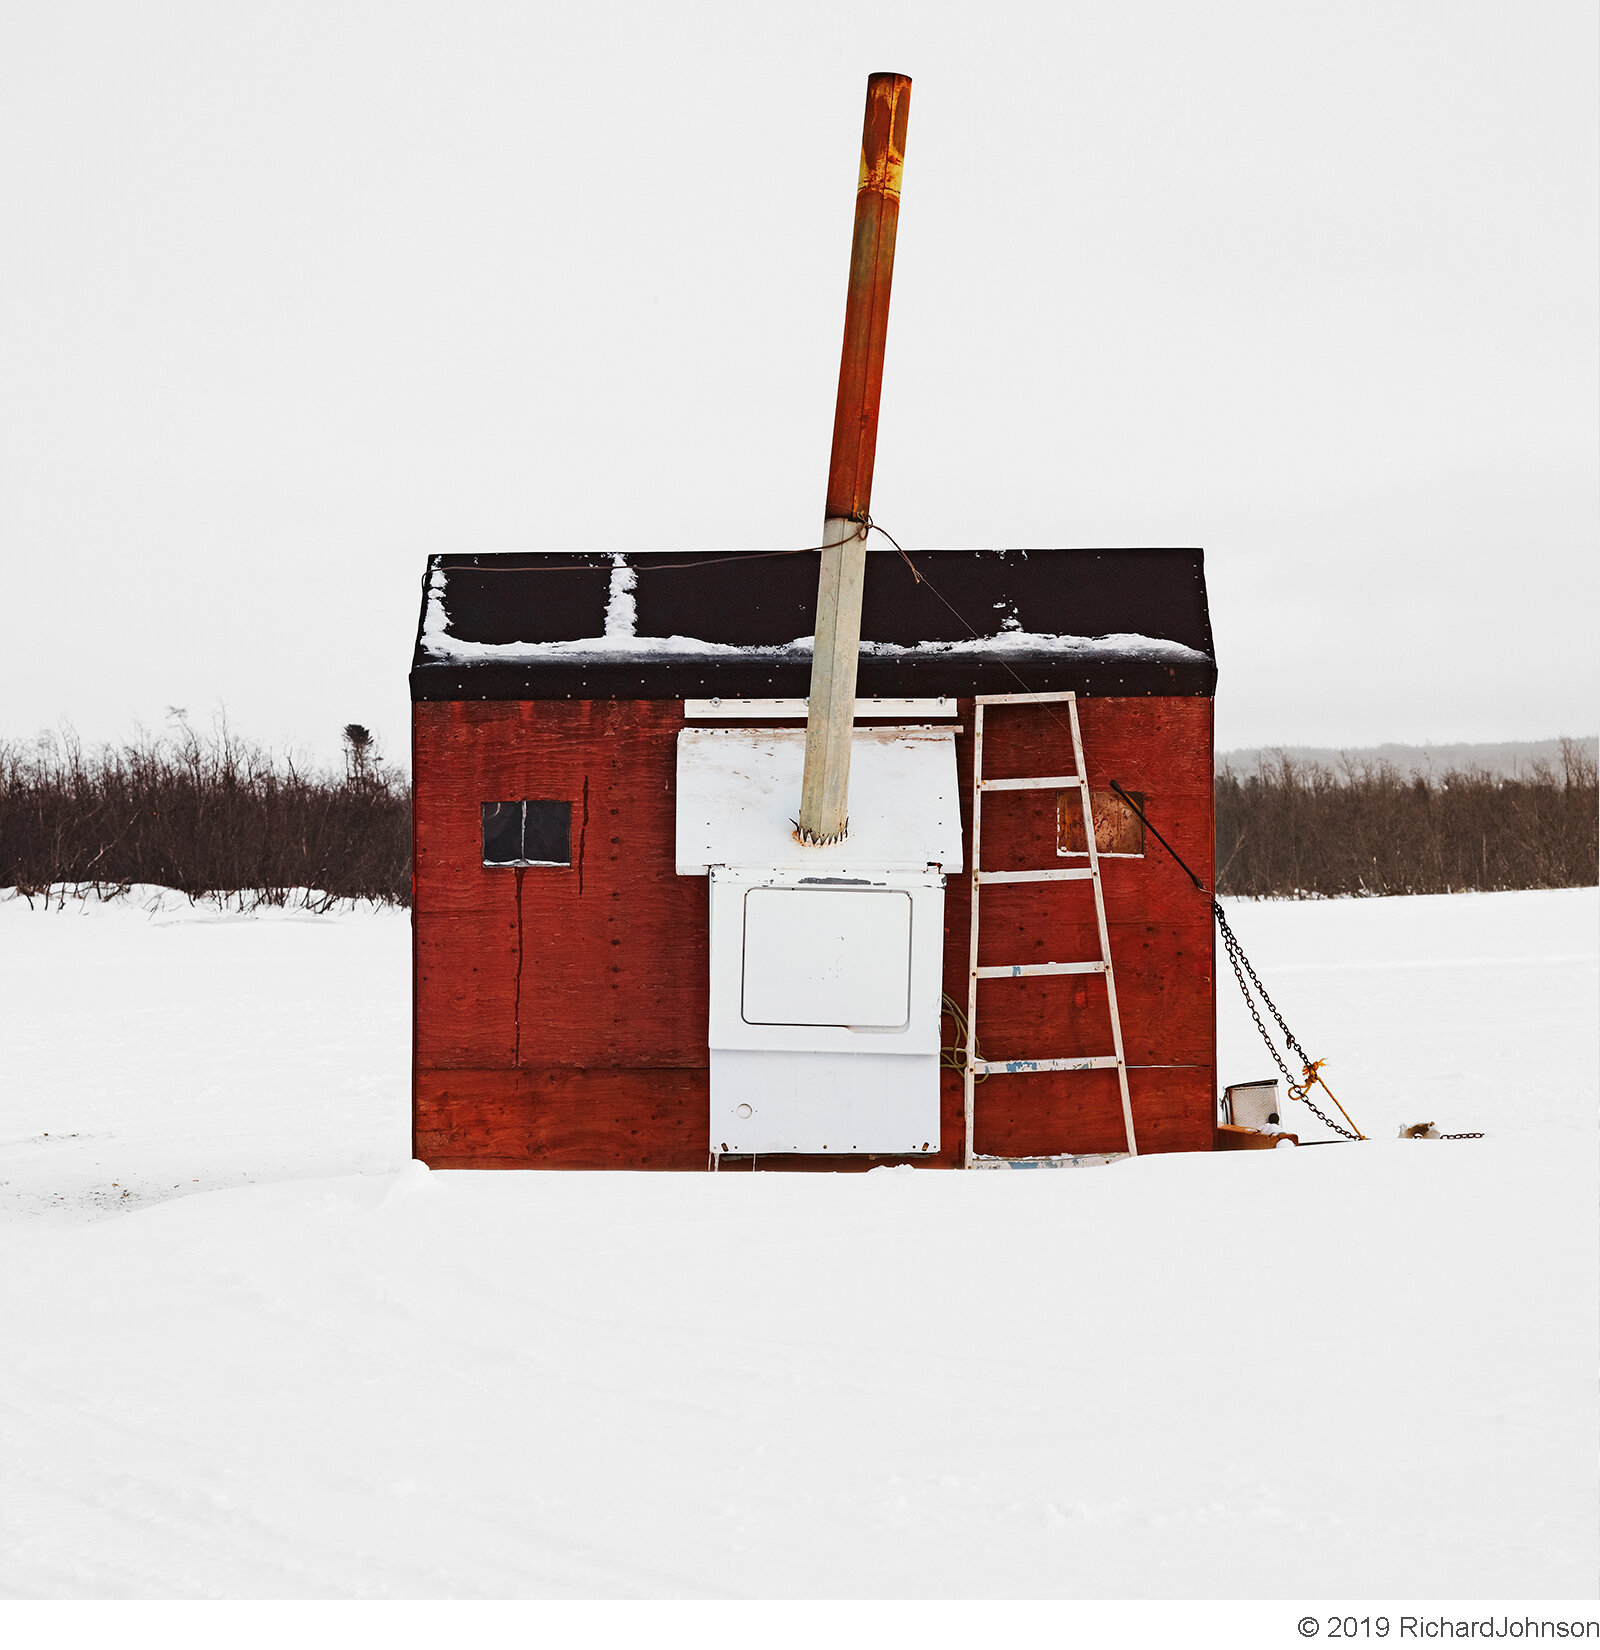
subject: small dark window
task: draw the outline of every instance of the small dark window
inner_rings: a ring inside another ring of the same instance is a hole
[[[523,815],[524,804],[520,801],[482,804],[483,859],[484,865],[507,865],[517,863],[522,857]]]
[[[571,802],[551,800],[524,800],[482,803],[483,863],[487,866],[568,866],[571,862],[570,838]]]

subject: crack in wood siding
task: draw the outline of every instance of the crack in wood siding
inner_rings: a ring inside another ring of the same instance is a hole
[[[583,892],[583,880],[584,856],[587,826],[589,818],[589,780],[586,774],[582,782],[580,832],[577,859],[577,888],[580,899]]]
[[[513,1066],[520,1065],[520,1002],[524,955],[523,936],[523,886],[526,868],[520,866],[515,869],[516,929],[516,965],[513,1000],[513,1027],[514,1033],[513,1056]]]

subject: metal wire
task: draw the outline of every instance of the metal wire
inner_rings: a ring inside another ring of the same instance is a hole
[[[954,1021],[955,1035],[955,1045],[940,1047],[940,1064],[942,1068],[962,1072],[966,1069],[967,1016],[964,1010],[947,994],[941,994],[942,1017],[948,1015]],[[988,1073],[975,1073],[973,1079],[976,1084],[986,1081]],[[982,1053],[974,1039],[975,1060],[982,1062]]]

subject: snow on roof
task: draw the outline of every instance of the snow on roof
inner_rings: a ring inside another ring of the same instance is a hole
[[[415,698],[687,697],[702,691],[737,694],[802,691],[809,674],[817,569],[815,555],[769,556],[724,552],[686,558],[611,553],[431,558],[411,679]],[[1200,551],[934,551],[870,557],[863,614],[860,688],[863,693],[964,693],[1018,689],[1203,694],[1214,689],[1215,670]]]

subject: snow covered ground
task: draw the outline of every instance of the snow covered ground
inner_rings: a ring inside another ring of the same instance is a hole
[[[1373,1143],[1328,1149],[1152,1158],[1096,1170],[965,1176],[890,1169],[864,1176],[445,1174],[407,1166],[408,926],[399,912],[222,914],[178,900],[40,909],[0,900],[0,1593],[18,1596],[1048,1595],[1087,1597],[1593,1597],[1595,1585],[1597,891],[1234,906],[1233,925],[1296,1030]],[[1224,1080],[1267,1075],[1267,1059],[1226,975],[1219,987]],[[1397,1125],[1430,1119],[1484,1141],[1397,1142]]]

